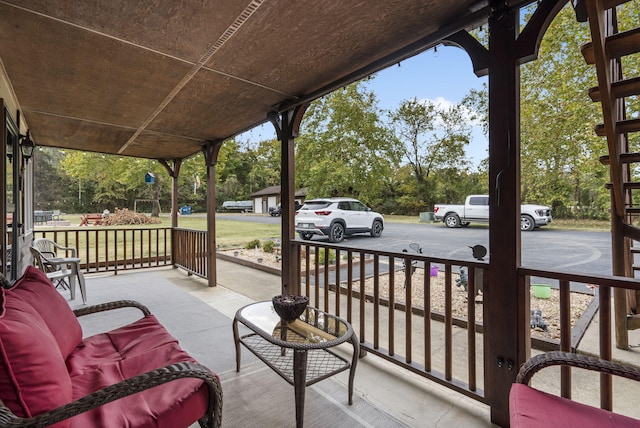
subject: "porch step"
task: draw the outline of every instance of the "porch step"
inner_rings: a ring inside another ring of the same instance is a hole
[[[626,190],[635,190],[640,189],[640,182],[626,182],[628,183],[623,183],[623,188]],[[611,184],[613,183],[609,182],[605,184],[605,188],[610,189],[611,189],[613,185]]]
[[[611,86],[611,90],[613,97],[617,99],[631,96],[640,94],[640,77],[636,77],[630,79],[614,82]],[[593,87],[588,90],[588,94],[593,102],[601,102],[601,95],[599,87]]]
[[[628,119],[626,120],[622,120],[617,122],[616,130],[618,135],[621,134],[636,132],[640,131],[640,119]],[[594,128],[597,135],[602,137],[606,137],[606,132],[604,124],[597,124]]]
[[[636,28],[631,30],[613,35],[606,38],[605,43],[606,52],[609,59],[618,58],[635,53],[640,51],[640,28]],[[594,65],[595,63],[595,56],[592,42],[588,42],[581,47],[581,52],[587,64]]]
[[[620,156],[620,162],[623,163],[631,163],[640,162],[640,153],[622,153]],[[599,157],[599,161],[604,165],[609,165],[610,161],[610,156],[608,155],[604,155]]]

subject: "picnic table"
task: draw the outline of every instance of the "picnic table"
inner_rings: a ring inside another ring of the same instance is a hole
[[[89,222],[93,221],[93,225],[96,226],[101,224],[103,219],[103,214],[95,213],[93,214],[86,214],[82,216],[80,225],[78,226],[88,226]]]

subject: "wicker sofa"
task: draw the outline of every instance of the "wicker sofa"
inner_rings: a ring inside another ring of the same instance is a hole
[[[606,373],[634,380],[640,380],[640,370],[634,367],[618,364],[603,360],[572,353],[560,352],[547,352],[533,357],[526,362],[519,371],[516,381],[512,386],[509,399],[510,423],[511,428],[548,427],[579,427],[583,428],[596,427],[640,427],[640,420],[635,419],[598,408],[575,402],[569,399],[561,397],[534,389],[528,385],[534,374],[546,367],[558,365],[562,365]]]
[[[187,354],[145,306],[133,301],[121,301],[84,308],[72,311],[62,295],[57,292],[45,274],[30,266],[21,278],[10,289],[0,288],[0,405],[0,427],[36,426],[75,427],[187,427],[197,421],[204,427],[215,427],[221,424],[222,391],[218,377]],[[141,310],[143,318],[119,328],[83,339],[77,317],[124,307],[134,307]]]

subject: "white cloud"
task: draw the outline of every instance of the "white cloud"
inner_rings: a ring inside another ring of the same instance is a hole
[[[418,102],[425,103],[429,102],[435,105],[439,110],[445,110],[453,107],[456,103],[440,96],[434,99],[430,99],[426,98],[418,99]],[[463,115],[467,120],[471,127],[481,127],[481,121],[472,118],[480,116],[474,111],[469,109],[465,106],[462,106]]]

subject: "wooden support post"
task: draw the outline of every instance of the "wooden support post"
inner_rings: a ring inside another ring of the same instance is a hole
[[[490,280],[488,288],[484,288],[485,350],[486,395],[491,407],[491,421],[500,426],[509,426],[509,391],[516,377],[518,368],[528,357],[530,337],[529,326],[523,325],[526,319],[525,296],[529,291],[518,282],[518,268],[521,262],[520,231],[520,95],[519,88],[520,80],[518,56],[516,42],[519,30],[519,10],[508,8],[502,1],[492,1],[493,11],[489,21],[489,118],[489,195],[491,218],[489,230],[490,264]]]
[[[221,139],[214,141],[209,141],[202,145],[202,149],[207,167],[207,241],[206,245],[207,249],[207,272],[208,284],[211,288],[217,285],[216,254],[216,226],[215,222],[216,194],[216,173],[215,166],[217,162],[218,154],[223,142]]]
[[[272,112],[268,114],[267,118],[275,127],[277,136],[281,144],[281,198],[282,214],[281,218],[282,242],[282,294],[301,294],[300,283],[299,247],[293,246],[292,242],[295,238],[295,226],[294,222],[295,208],[295,139],[298,135],[300,123],[308,104],[296,107],[282,113]]]
[[[178,182],[179,172],[182,160],[178,159],[173,159],[173,166],[169,165],[168,161],[164,159],[157,159],[164,166],[172,180],[171,209],[171,225],[172,229],[171,234],[171,249],[172,263],[177,250],[176,245],[176,241],[174,231],[178,226]]]

